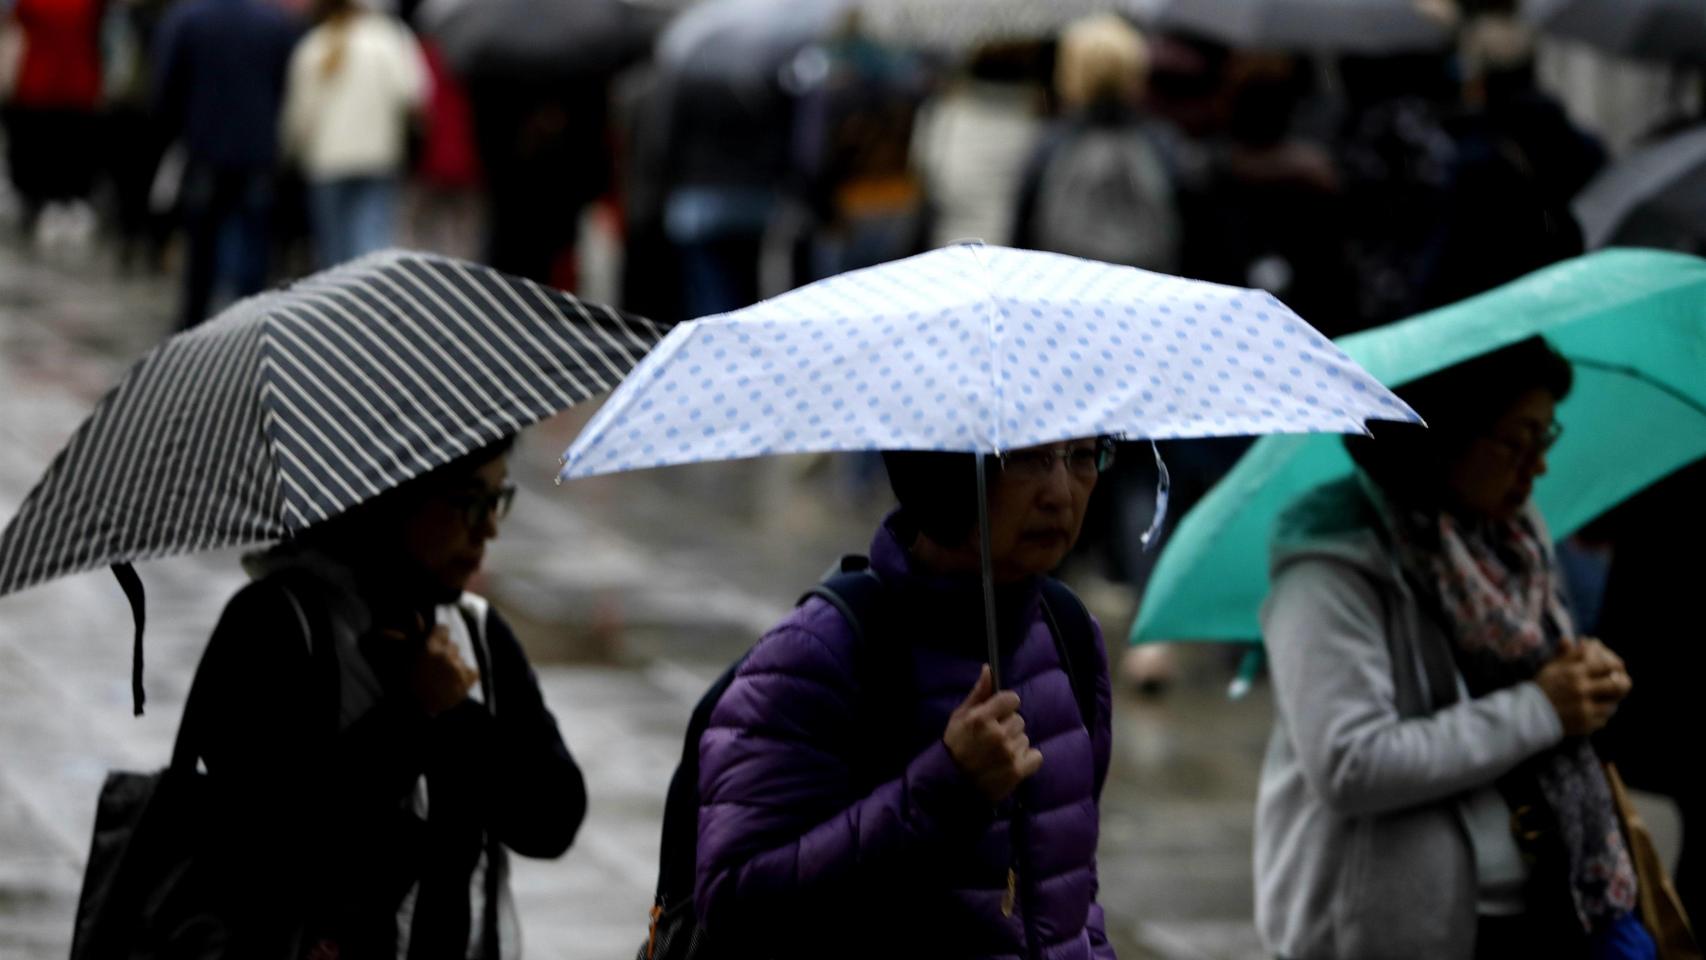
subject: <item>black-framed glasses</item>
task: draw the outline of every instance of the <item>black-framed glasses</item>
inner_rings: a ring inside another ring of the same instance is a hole
[[[495,490],[478,493],[466,493],[453,496],[448,500],[458,512],[465,525],[471,529],[481,526],[489,516],[494,521],[501,521],[507,517],[513,505],[517,487],[513,482],[507,482]]]
[[[1520,440],[1494,434],[1486,437],[1492,444],[1514,464],[1526,464],[1534,462],[1554,447],[1564,432],[1563,424],[1554,420],[1543,431]]]
[[[1051,447],[1041,447],[1006,452],[1001,455],[1000,463],[1003,474],[1019,480],[1032,481],[1040,480],[1052,475],[1056,462],[1064,463],[1070,475],[1081,480],[1092,480],[1112,466],[1115,458],[1115,444],[1111,438],[1103,437],[1092,441],[1083,441]]]

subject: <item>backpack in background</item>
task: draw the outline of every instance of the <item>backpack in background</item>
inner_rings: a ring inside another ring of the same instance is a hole
[[[1037,249],[1162,272],[1175,272],[1178,264],[1182,230],[1175,206],[1171,177],[1156,145],[1141,129],[1129,126],[1080,126],[1057,146],[1043,169],[1038,193],[1034,232]]]
[[[711,685],[692,711],[680,761],[668,788],[662,831],[658,884],[647,938],[640,946],[635,960],[715,960],[731,955],[709,939],[698,925],[693,898],[697,869],[699,744],[718,701],[735,679],[748,654],[743,654]],[[799,601],[799,605],[818,597],[835,607],[851,627],[855,643],[855,665],[864,699],[894,702],[910,689],[911,670],[894,669],[895,662],[907,652],[882,645],[883,585],[864,556],[848,555]],[[1057,579],[1042,579],[1042,609],[1085,727],[1093,732],[1097,710],[1095,687],[1088,667],[1095,661],[1094,632],[1089,612],[1072,591]],[[899,711],[884,711],[872,720],[876,735],[869,738],[876,754],[900,733],[895,727],[904,720]],[[881,760],[873,755],[854,765],[869,772]]]

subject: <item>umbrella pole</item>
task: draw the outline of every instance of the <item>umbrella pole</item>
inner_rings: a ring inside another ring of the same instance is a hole
[[[997,636],[989,512],[987,498],[986,457],[979,452],[976,456],[976,474],[982,595],[988,652],[988,658],[994,690],[999,691],[1001,687],[1000,662]]]

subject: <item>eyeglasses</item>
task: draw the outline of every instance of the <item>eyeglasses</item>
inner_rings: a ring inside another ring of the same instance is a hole
[[[1115,458],[1115,446],[1112,439],[1104,437],[1096,440],[1053,448],[1035,448],[1008,452],[1001,455],[1000,464],[1004,475],[1023,481],[1037,481],[1052,476],[1056,462],[1064,463],[1072,477],[1082,480],[1092,480],[1112,466]]]
[[[481,526],[489,517],[494,521],[502,521],[510,512],[518,487],[513,483],[506,483],[496,490],[476,494],[472,493],[456,495],[449,498],[449,502],[458,512],[463,522],[471,529]]]
[[[1520,440],[1498,435],[1489,435],[1485,438],[1514,464],[1522,465],[1534,462],[1552,448],[1560,438],[1564,429],[1561,423],[1554,421],[1538,434],[1533,434]]]

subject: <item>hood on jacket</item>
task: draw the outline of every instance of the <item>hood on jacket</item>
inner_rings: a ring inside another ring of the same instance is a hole
[[[1391,551],[1375,498],[1381,495],[1370,479],[1360,471],[1312,489],[1295,500],[1277,518],[1270,541],[1270,581],[1291,564],[1308,559],[1328,559],[1348,564],[1382,582],[1401,582],[1402,578]]]

